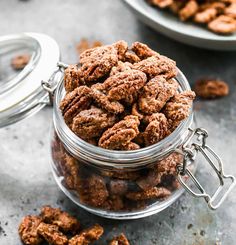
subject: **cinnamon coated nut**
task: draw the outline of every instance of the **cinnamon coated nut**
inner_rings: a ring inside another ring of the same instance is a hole
[[[119,236],[115,237],[110,241],[109,245],[130,245],[129,241],[128,240],[124,234],[122,232]]]

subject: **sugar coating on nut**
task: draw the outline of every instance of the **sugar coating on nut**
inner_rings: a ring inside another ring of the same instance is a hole
[[[158,55],[160,54],[156,52],[150,48],[145,44],[138,42],[134,42],[132,45],[131,49],[141,60],[149,58],[149,57]]]
[[[123,41],[125,40],[121,40],[117,42],[113,44],[113,45],[117,51],[118,59],[121,60],[125,60],[125,53],[126,53],[128,49],[128,45],[127,42]]]
[[[117,74],[121,72],[130,71],[132,70],[132,64],[128,62],[124,62],[120,61],[117,64],[117,66],[115,66],[111,69],[110,76],[116,75]]]
[[[37,216],[29,215],[25,217],[24,217],[19,226],[18,230],[20,237],[24,244],[29,245],[37,245],[41,243],[42,242],[42,238],[40,236],[37,232],[37,229],[40,224],[42,221],[41,217]]]
[[[66,236],[61,232],[59,230],[58,226],[44,223],[42,221],[38,227],[37,231],[49,244],[56,245],[66,245],[68,242],[68,240]]]
[[[65,232],[69,232],[74,233],[78,231],[80,227],[80,224],[77,219],[70,215],[66,212],[62,211],[58,208],[53,208],[49,206],[45,206],[41,209],[41,213],[40,215],[45,223],[53,224],[54,225],[58,226],[61,231]]]
[[[194,90],[195,91],[197,96],[207,99],[212,99],[225,96],[229,94],[229,88],[227,84],[223,81],[211,79],[200,79],[202,80],[198,80],[195,85]]]
[[[138,117],[129,115],[131,116],[126,116],[123,120],[117,123],[111,128],[110,128],[104,132],[99,141],[99,146],[103,148],[109,149],[113,149],[113,150],[122,148],[123,147],[128,144],[138,135],[139,131],[138,127],[140,123],[138,119]]]
[[[93,107],[93,108],[86,110],[81,111],[76,117],[74,117],[72,124],[72,131],[76,134],[83,139],[89,139],[101,136],[101,135],[108,127],[112,127],[115,123],[116,121],[116,117],[114,114],[110,114],[103,110],[99,108]]]
[[[128,245],[130,244],[128,240],[124,234],[122,232],[119,236],[115,237],[110,241],[109,245]]]
[[[64,85],[66,92],[70,92],[74,90],[76,88],[80,86],[78,85],[83,85],[81,81],[80,80],[80,71],[77,65],[71,65],[67,68],[66,69],[64,75]]]

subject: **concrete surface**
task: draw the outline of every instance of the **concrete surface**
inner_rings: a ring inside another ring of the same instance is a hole
[[[17,232],[18,225],[22,217],[29,214],[37,213],[42,205],[47,204],[60,207],[78,216],[85,226],[97,222],[105,227],[105,234],[102,241],[96,244],[105,244],[111,236],[125,231],[132,245],[149,245],[153,244],[164,245],[212,245],[216,244],[229,245],[236,244],[236,215],[235,208],[236,200],[235,189],[220,209],[214,212],[209,210],[203,200],[196,200],[186,193],[173,205],[161,213],[141,220],[125,221],[113,221],[96,217],[75,206],[71,201],[67,199],[57,186],[50,171],[49,158],[49,133],[52,115],[51,108],[47,108],[36,115],[19,123],[0,130],[0,245],[21,245]],[[236,52],[216,52],[197,49],[170,40],[160,35],[139,22],[129,11],[121,1],[89,0],[60,0],[42,1],[32,0],[27,1],[9,0],[0,2],[0,35],[28,31],[42,32],[50,35],[57,40],[61,48],[63,61],[70,63],[76,62],[75,44],[83,37],[108,43],[121,39],[125,39],[130,43],[137,40],[145,42],[158,51],[173,58],[186,75],[191,83],[200,77],[207,76],[218,77],[227,81],[230,86],[230,96],[219,100],[198,102],[196,114],[199,126],[207,128],[210,134],[209,143],[224,159],[226,172],[236,175],[235,155],[236,147],[236,71],[235,67],[236,57]],[[205,171],[205,165],[199,165],[198,178],[209,187],[215,186],[209,180],[210,174]]]

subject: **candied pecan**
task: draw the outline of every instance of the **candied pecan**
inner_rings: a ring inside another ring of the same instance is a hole
[[[167,118],[169,122],[170,130],[172,131],[179,125],[181,121],[188,117],[190,113],[190,108],[192,107],[192,103],[195,97],[195,93],[192,91],[184,91],[184,92],[177,94],[168,101],[165,106],[163,112]]]
[[[113,238],[109,244],[110,245],[128,245],[130,244],[128,240],[124,234],[122,233],[118,236]]]
[[[212,21],[208,23],[208,28],[214,32],[221,34],[231,34],[236,31],[236,20],[233,18],[229,16],[225,15],[221,15]]]
[[[42,207],[40,216],[41,216],[44,222],[58,226],[61,231],[65,232],[69,232],[74,233],[78,231],[80,227],[80,224],[77,219],[70,215],[66,212],[63,211],[58,208],[53,208],[49,206],[46,206]]]
[[[231,3],[224,11],[224,14],[233,18],[236,19],[236,2]]]
[[[40,217],[36,216],[29,215],[29,216],[24,217],[20,225],[19,226],[18,230],[20,237],[24,244],[31,245],[37,245],[41,243],[42,241],[41,237],[38,235],[37,230],[38,227],[42,221],[42,220]]]
[[[81,72],[81,80],[85,82],[94,82],[99,79],[109,74],[110,71],[112,67],[116,65],[118,61],[118,57],[117,50],[114,46],[115,45],[108,45],[106,46],[98,47],[84,51],[80,56]]]
[[[68,245],[88,245],[88,244],[97,240],[101,237],[104,231],[103,227],[97,224],[95,224],[95,225],[87,229],[83,230],[80,234],[75,236],[70,239]]]
[[[131,50],[142,60],[147,58],[153,56],[159,55],[160,54],[156,52],[150,48],[145,44],[138,42],[134,42],[132,45]]]
[[[58,226],[44,223],[43,222],[38,226],[37,230],[40,235],[50,244],[55,245],[65,245],[68,243],[68,239],[67,238],[63,233],[59,231]]]
[[[102,172],[101,170],[101,174],[104,176],[108,177],[112,178],[111,177],[123,180],[135,180],[140,177],[140,173],[137,171],[120,170],[114,171],[103,170]]]
[[[130,192],[126,194],[126,198],[127,198],[131,200],[137,201],[142,200],[147,200],[157,198],[163,198],[167,197],[172,193],[169,190],[163,187],[154,187],[147,190],[136,192]]]
[[[71,91],[73,92],[68,93],[61,102],[60,104],[60,108],[64,117],[65,122],[69,125],[72,121],[73,119],[79,112],[83,110],[88,109],[92,101],[90,94],[91,90],[86,86],[81,86]]]
[[[172,2],[173,3],[169,5],[169,8],[173,13],[178,14],[178,13],[183,6],[184,6],[185,2],[183,1],[175,1],[175,0]]]
[[[135,150],[140,149],[140,147],[137,143],[131,142],[128,143],[128,144],[121,147],[120,150],[127,151],[131,150]]]
[[[116,48],[117,51],[118,59],[124,61],[125,59],[125,53],[126,53],[128,49],[128,45],[127,42],[126,42],[122,40],[121,40],[117,42],[112,45]]]
[[[150,114],[158,112],[162,109],[168,100],[175,95],[179,85],[174,79],[166,80],[164,76],[159,75],[150,80],[143,88],[143,91],[139,98],[139,108],[143,113]]]
[[[173,0],[148,0],[149,3],[160,8],[165,8],[169,6],[173,3]]]
[[[136,63],[140,61],[140,59],[136,54],[129,51],[128,50],[125,54],[125,61],[134,64],[132,63]]]
[[[62,173],[66,187],[70,189],[76,189],[79,183],[79,179],[78,175],[79,171],[79,165],[77,160],[65,152],[64,155],[64,160],[61,164]]]
[[[145,73],[150,77],[154,77],[157,75],[164,75],[167,79],[170,78],[171,78],[177,75],[177,70],[176,65],[174,61],[164,56],[160,55],[156,55],[151,57],[150,57],[141,61],[137,63],[133,64],[133,69],[139,70]]]
[[[80,54],[90,48],[94,48],[102,46],[102,43],[100,41],[96,40],[92,43],[90,45],[90,43],[86,38],[82,38],[78,44],[77,43],[76,47],[78,54]]]
[[[135,116],[129,115],[131,116],[126,116],[124,119],[117,123],[111,128],[107,129],[103,134],[99,140],[99,146],[103,148],[109,149],[118,150],[123,147],[129,143],[138,135],[139,131],[138,127],[140,122],[139,121],[137,116]]]
[[[179,16],[182,21],[185,21],[196,14],[198,10],[199,7],[197,1],[193,0],[189,0],[191,1],[187,1],[186,5],[179,11]]]
[[[148,174],[139,178],[136,182],[141,189],[146,190],[147,190],[155,186],[160,184],[162,182],[162,178],[166,176],[176,176],[176,169],[177,165],[181,163],[183,159],[181,155],[176,153],[173,153],[166,157],[162,160],[156,163],[154,167],[149,170]]]
[[[149,119],[149,123],[145,130],[143,134],[145,145],[148,146],[154,144],[158,142],[167,136],[169,132],[168,127],[168,122],[164,114],[160,113],[154,113]]]
[[[20,70],[22,69],[29,63],[31,56],[27,54],[21,54],[23,55],[18,55],[12,58],[11,63],[12,68],[16,70]]]
[[[70,92],[81,85],[82,85],[81,81],[80,80],[80,71],[77,65],[71,65],[65,70],[64,77],[64,85],[66,92]]]
[[[124,111],[124,107],[121,103],[117,101],[113,101],[109,100],[107,96],[103,91],[103,84],[99,84],[97,83],[91,87],[91,94],[93,98],[97,103],[99,105],[103,108],[109,112],[116,114],[122,113]]]
[[[211,21],[216,17],[217,13],[217,9],[215,8],[208,8],[202,11],[203,12],[196,13],[196,15],[194,17],[194,21],[198,23],[207,23]]]
[[[137,70],[127,70],[129,71],[120,72],[108,78],[102,85],[104,91],[106,91],[108,99],[112,101],[119,101],[123,100],[127,102],[131,101],[130,97],[135,96],[139,90],[143,87],[147,79],[146,75],[142,72]]]
[[[124,208],[124,204],[123,199],[121,196],[117,195],[110,195],[109,197],[102,206],[103,209],[115,211],[120,211]]]
[[[123,195],[127,192],[128,188],[128,184],[127,181],[123,180],[111,180],[109,185],[110,193],[114,195]]]
[[[228,95],[229,91],[229,88],[227,84],[223,81],[211,79],[200,79],[202,80],[198,80],[195,85],[194,90],[195,91],[197,96],[207,99],[211,99]]]
[[[106,113],[104,110],[94,107],[93,108],[86,110],[81,111],[76,117],[74,117],[72,125],[72,131],[76,134],[83,139],[87,139],[97,137],[99,137],[102,133],[105,130],[109,127],[111,127],[115,124],[116,120],[116,116],[115,115]]]
[[[85,178],[81,180],[81,183],[78,189],[79,196],[81,200],[81,202],[89,205],[97,207],[102,205],[105,202],[109,195],[107,189],[105,181],[103,177],[94,174],[88,177],[83,177]]]
[[[118,73],[126,71],[131,71],[132,67],[132,64],[128,62],[125,62],[119,61],[117,65],[118,66],[115,66],[111,69],[110,76],[116,75]]]

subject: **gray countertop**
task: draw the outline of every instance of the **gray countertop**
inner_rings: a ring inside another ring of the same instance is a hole
[[[76,206],[60,191],[53,178],[49,163],[49,142],[52,113],[51,108],[46,108],[34,116],[19,123],[0,130],[0,245],[16,245],[21,244],[17,232],[18,225],[22,217],[28,214],[37,213],[42,205],[49,204],[53,206],[58,206],[76,215],[86,227],[97,222],[105,227],[105,234],[99,244],[103,244],[114,235],[122,231],[126,233],[132,245],[147,245],[151,244],[166,245],[211,245],[216,244],[229,245],[236,244],[236,214],[235,210],[236,200],[235,189],[218,211],[210,211],[203,200],[196,200],[186,193],[174,204],[160,213],[144,219],[128,221],[117,221],[103,219],[90,214]],[[196,115],[198,125],[207,129],[210,135],[208,143],[224,158],[226,172],[236,175],[235,153],[236,149],[236,68],[236,52],[219,52],[202,50],[181,44],[166,38],[155,32],[137,20],[121,1],[91,0],[50,0],[31,0],[27,1],[9,0],[0,2],[0,35],[30,31],[46,33],[57,40],[61,48],[63,62],[72,63],[77,62],[77,56],[75,52],[75,45],[83,36],[91,40],[99,40],[105,43],[111,43],[122,38],[130,43],[137,40],[146,43],[159,52],[173,58],[192,84],[198,78],[205,76],[211,76],[220,78],[228,82],[230,87],[230,95],[220,100],[208,101],[198,101]],[[197,175],[202,183],[210,188],[215,185],[208,180],[210,175],[206,170],[204,164],[200,164]]]

